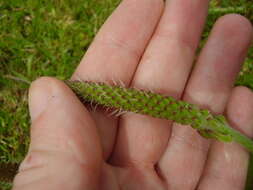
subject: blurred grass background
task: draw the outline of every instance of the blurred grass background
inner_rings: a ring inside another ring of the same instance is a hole
[[[80,61],[97,31],[106,19],[118,4],[121,0],[18,0],[0,0],[0,162],[20,162],[26,153],[29,142],[29,128],[30,122],[27,107],[27,95],[29,84],[24,82],[19,82],[13,79],[19,79],[25,81],[32,81],[40,76],[52,76],[62,79],[68,79]],[[230,13],[236,13],[244,15],[253,22],[253,2],[250,0],[212,0],[210,7],[209,14],[205,30],[202,37],[200,48],[205,43],[211,28],[214,23],[220,16]],[[240,73],[237,80],[236,85],[243,85],[253,89],[253,46],[249,52],[243,68]],[[0,189],[9,189],[10,185],[5,186],[3,182],[0,182]],[[253,166],[250,165],[249,176],[253,175]],[[252,188],[250,181],[253,181],[248,179],[247,189]]]

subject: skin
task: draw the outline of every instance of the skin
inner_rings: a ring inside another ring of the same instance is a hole
[[[202,138],[197,132],[186,126],[179,126],[168,121],[141,115],[128,113],[118,118],[108,116],[105,110],[90,111],[82,105],[71,90],[62,82],[52,78],[44,77],[32,83],[29,94],[29,105],[32,123],[31,130],[31,142],[28,154],[22,163],[14,182],[13,190],[45,190],[54,190],[58,189],[67,190],[99,189],[104,190],[133,190],[137,189],[176,190],[180,189],[195,190],[207,190],[211,189],[224,190],[243,190],[245,183],[249,158],[249,153],[236,143],[227,144]],[[71,79],[79,79],[112,83],[112,80],[121,81],[127,86],[148,89],[182,99],[209,109],[216,113],[222,113],[226,115],[231,125],[249,137],[253,137],[253,93],[245,87],[233,87],[233,84],[243,62],[252,39],[252,26],[246,18],[233,14],[224,16],[217,21],[204,48],[198,57],[194,68],[192,69],[196,51],[207,13],[208,0],[172,0],[164,2],[163,0],[123,0],[101,29]]]

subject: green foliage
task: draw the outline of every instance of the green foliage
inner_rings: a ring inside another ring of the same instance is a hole
[[[11,189],[12,185],[11,183],[4,182],[0,181],[0,189],[3,190],[7,190]]]
[[[238,78],[236,82],[236,85],[241,85],[246,86],[252,89],[253,89],[253,48],[251,48],[249,52],[249,55],[245,62],[243,69],[242,69]]]
[[[85,52],[94,36],[103,22],[117,4],[115,0],[96,1],[90,0],[59,0],[48,1],[42,0],[14,0],[8,1],[4,0],[0,0],[0,99],[0,160],[6,162],[17,162],[22,160],[27,148],[29,141],[29,116],[27,110],[27,98],[28,84],[16,81],[11,78],[17,78],[26,81],[32,81],[40,76],[55,76],[61,79],[65,79],[69,78]]]

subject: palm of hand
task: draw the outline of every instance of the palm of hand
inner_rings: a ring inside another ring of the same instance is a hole
[[[51,78],[44,78],[33,83],[30,93],[30,108],[33,126],[31,135],[32,141],[28,155],[20,168],[20,172],[15,179],[14,189],[61,189],[111,189],[198,189],[243,189],[248,161],[248,153],[237,144],[223,144],[219,142],[211,142],[201,137],[192,129],[186,126],[179,126],[168,121],[135,114],[128,113],[118,118],[108,116],[106,111],[101,109],[88,113],[74,95],[63,83]],[[125,0],[105,23],[74,74],[72,79],[113,82],[111,80],[120,80],[127,86],[132,86],[174,96],[210,109],[216,113],[225,113],[233,125],[249,135],[253,134],[252,126],[253,122],[250,115],[253,111],[253,94],[245,87],[232,88],[234,81],[251,40],[252,34],[252,27],[246,19],[237,15],[229,15],[222,18],[215,25],[207,43],[201,53],[193,70],[192,66],[208,7],[208,0],[187,1],[177,0],[172,0],[165,3],[161,0]]]

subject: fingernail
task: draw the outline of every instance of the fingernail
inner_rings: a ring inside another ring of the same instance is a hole
[[[47,108],[51,99],[52,99],[52,83],[50,78],[48,77],[43,77],[39,79],[38,79],[31,84],[29,91],[29,105],[30,115],[32,122],[38,118]]]

